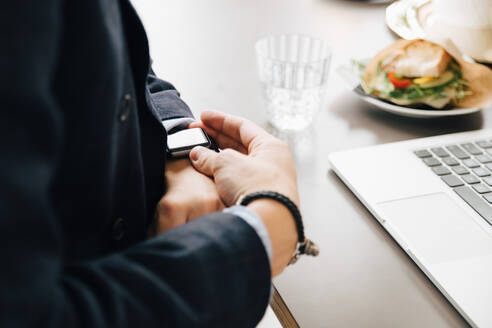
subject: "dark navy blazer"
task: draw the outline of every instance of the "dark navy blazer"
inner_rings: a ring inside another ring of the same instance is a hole
[[[0,9],[0,209],[0,327],[252,327],[261,318],[269,297],[269,264],[263,245],[253,229],[240,218],[225,213],[215,213],[146,241],[146,230],[152,219],[157,202],[165,193],[164,176],[166,135],[160,120],[192,115],[172,85],[156,78],[150,70],[147,40],[142,26],[128,0],[18,0],[3,3]]]

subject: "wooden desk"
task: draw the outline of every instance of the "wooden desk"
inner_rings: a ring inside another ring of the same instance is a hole
[[[352,58],[368,58],[395,39],[384,23],[384,5],[374,5],[352,1],[320,0],[175,0],[134,0],[149,32],[154,67],[158,75],[173,82],[196,114],[210,107],[250,118],[262,125],[266,124],[258,82],[253,47],[255,41],[265,35],[288,32],[307,33],[327,40],[332,44],[334,52],[326,105],[317,116],[314,125],[305,133],[288,137],[296,158],[302,204],[307,235],[317,242],[321,249],[319,258],[303,258],[274,281],[279,293],[301,327],[463,327],[467,324],[426,277],[399,247],[330,169],[327,156],[332,151],[452,132],[492,127],[492,109],[466,117],[431,120],[410,119],[383,113],[360,101],[334,72],[334,68]]]

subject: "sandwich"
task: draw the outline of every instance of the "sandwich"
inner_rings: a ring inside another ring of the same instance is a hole
[[[485,66],[478,64],[465,62],[461,58],[453,56],[440,45],[421,39],[413,40],[399,40],[377,54],[365,68],[361,81],[361,86],[366,93],[399,105],[408,106],[416,104],[423,104],[438,109],[460,107],[464,108],[469,107],[485,106],[492,102],[492,71]]]

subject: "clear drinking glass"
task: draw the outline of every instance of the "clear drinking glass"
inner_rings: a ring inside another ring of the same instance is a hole
[[[326,42],[308,36],[298,35],[280,35],[266,37],[257,41],[255,47],[259,74],[263,95],[265,99],[268,118],[275,127],[282,130],[299,130],[308,126],[319,109],[323,101],[325,88],[329,71],[331,55],[331,49]]]

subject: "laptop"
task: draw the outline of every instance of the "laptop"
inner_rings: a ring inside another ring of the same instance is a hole
[[[332,153],[329,157],[333,170],[369,210],[392,237],[429,278],[464,318],[474,327],[492,327],[492,130],[473,131],[412,140]]]

